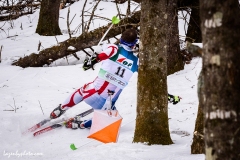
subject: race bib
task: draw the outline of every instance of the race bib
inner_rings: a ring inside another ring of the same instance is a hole
[[[106,81],[107,81],[112,84],[113,84],[122,89],[126,86],[127,86],[128,83],[124,79],[117,75],[112,74],[102,69],[100,69],[100,71],[98,75],[98,77],[99,77],[105,80]]]
[[[133,61],[129,59],[128,59],[122,55],[119,55],[116,61],[118,63],[127,68],[131,70],[131,69],[133,65]]]

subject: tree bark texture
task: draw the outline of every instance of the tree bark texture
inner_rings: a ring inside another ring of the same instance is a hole
[[[204,126],[203,108],[203,103],[202,105],[203,99],[203,88],[204,82],[202,73],[201,71],[198,80],[198,95],[199,103],[197,116],[195,125],[193,141],[191,147],[191,154],[203,154],[205,153],[205,149],[204,134],[204,130],[203,132]]]
[[[205,145],[203,135],[203,115],[202,106],[199,105],[198,108],[197,118],[196,120],[194,132],[192,145],[191,146],[191,154],[204,154],[205,152]]]
[[[206,158],[208,160],[236,160],[240,159],[240,97],[240,47],[239,43],[240,35],[240,12],[238,0],[202,0],[200,3],[201,23],[203,42],[203,73],[204,83],[203,88],[204,92],[203,99],[203,105],[204,119]]]
[[[199,103],[197,117],[196,119],[194,132],[192,145],[191,146],[191,154],[201,154],[205,153],[205,149],[204,134],[204,130],[203,132],[204,126],[203,105],[203,92],[204,80],[202,72],[200,72],[198,80],[198,95]],[[202,48],[199,47],[191,44],[191,43],[188,42],[186,47],[189,52],[195,57],[202,57]]]
[[[51,36],[60,35],[62,34],[59,27],[59,11],[60,1],[62,0],[42,0],[41,2],[41,6],[40,10],[39,19],[36,31],[39,35],[47,36]]]
[[[77,52],[78,51],[97,45],[103,35],[109,27],[111,24],[106,25],[108,26],[101,27],[90,32],[86,33],[83,34],[78,37],[74,37],[65,41],[62,42],[57,45],[47,49],[40,51],[39,54],[32,53],[32,54],[23,58],[21,58],[17,61],[12,64],[15,65],[23,67],[23,68],[28,67],[41,67],[46,64],[49,65],[51,62],[64,57],[68,55],[72,54],[72,52],[68,52],[68,47],[71,46],[75,47]],[[117,26],[113,26],[106,36],[104,40],[111,38],[118,35],[122,33],[122,32],[128,24],[134,24],[138,25],[140,21],[140,11],[136,12],[135,12],[133,16],[121,20]]]
[[[167,69],[167,74],[169,75],[174,73],[180,70],[184,69],[184,63],[182,55],[180,54],[179,37],[178,18],[177,13],[178,15],[177,6],[177,0],[168,0],[166,6],[166,12],[168,28],[166,31],[167,31],[167,36],[166,38],[168,42],[167,53],[167,64],[168,62]]]
[[[167,0],[160,1],[152,0],[147,1],[142,1],[141,6],[141,19],[140,42],[139,69],[138,73],[137,96],[137,112],[136,125],[133,142],[140,142],[145,143],[149,145],[154,144],[159,144],[168,145],[173,143],[170,136],[168,122],[168,113],[167,90],[167,55],[169,44],[167,39],[169,26],[168,25],[168,9]]]

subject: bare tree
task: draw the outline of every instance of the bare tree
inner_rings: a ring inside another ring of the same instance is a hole
[[[203,103],[204,123],[206,155],[206,160],[235,160],[240,159],[239,149],[240,147],[240,91],[240,47],[239,43],[240,35],[240,13],[238,0],[229,0],[225,1],[213,0],[212,1],[206,0],[202,0],[200,3],[200,12],[203,43],[203,83]]]
[[[33,53],[27,56],[21,58],[12,64],[15,65],[20,66],[24,68],[27,67],[40,67],[46,64],[50,64],[54,61],[60,58],[62,58],[73,53],[67,49],[72,45],[75,49],[74,53],[75,52],[80,51],[84,51],[84,49],[89,48],[93,46],[98,44],[100,39],[101,39],[103,34],[101,33],[105,33],[111,24],[110,22],[107,26],[100,27],[94,30],[87,33],[81,34],[81,35],[77,37],[73,37],[62,42],[58,43],[59,44],[50,48],[47,48],[41,51],[37,54]],[[132,25],[136,24],[136,26],[138,26],[140,19],[140,13],[139,11],[134,13],[131,17],[127,17],[118,23],[119,26],[113,26],[104,39],[105,40],[116,36],[120,34],[121,34],[123,30],[124,32],[125,26],[132,24]]]
[[[168,113],[167,90],[167,56],[169,44],[167,39],[168,35],[168,18],[170,18],[167,11],[171,10],[167,7],[173,7],[169,5],[167,0],[158,1],[152,0],[147,1],[142,1],[141,6],[141,24],[140,37],[141,43],[140,48],[139,63],[137,95],[137,112],[136,125],[133,142],[144,142],[150,145],[153,144],[162,144],[167,145],[173,143],[170,136],[168,122]]]
[[[205,153],[205,149],[204,134],[204,128],[203,121],[204,123],[203,108],[203,103],[202,105],[203,99],[203,85],[204,83],[202,73],[201,71],[198,82],[198,93],[199,103],[197,117],[195,124],[194,134],[193,137],[193,141],[191,147],[191,154],[201,154]]]
[[[187,40],[193,43],[193,42],[197,43],[201,43],[202,41],[201,31],[200,26],[200,21],[199,4],[199,0],[193,0],[191,6],[188,6],[191,8],[191,12],[190,19],[188,27],[186,40]]]
[[[59,13],[60,1],[62,0],[42,0],[38,24],[37,26],[36,33],[38,33],[40,35],[49,36],[60,35],[62,34],[59,27]]]
[[[40,4],[39,2],[36,2],[36,0],[32,0],[22,1],[17,0],[11,1],[7,0],[3,0],[2,2],[1,0],[0,11],[0,21],[13,20],[19,18],[21,16],[31,14],[33,13],[39,8]]]
[[[204,134],[204,128],[203,121],[204,123],[203,108],[203,86],[204,82],[202,74],[202,72],[201,71],[198,80],[198,95],[199,103],[197,117],[196,119],[194,132],[193,137],[193,141],[191,147],[191,154],[201,154],[205,153],[205,149]],[[199,47],[188,42],[187,41],[186,49],[195,57],[199,56],[202,57],[202,48]]]
[[[179,39],[179,35],[178,18],[177,13],[178,15],[177,4],[177,0],[170,0],[165,4],[167,5],[165,8],[167,18],[168,28],[166,31],[167,33],[167,37],[164,38],[166,38],[168,42],[168,45],[167,50],[168,48],[167,55],[167,74],[169,75],[174,73],[180,70],[184,69],[184,62],[182,56],[180,52]]]
[[[182,11],[187,11],[190,16],[190,20],[187,24],[188,27],[186,33],[186,41],[198,43],[202,42],[202,38],[201,31],[200,22],[199,5],[199,0],[178,0],[178,9]]]

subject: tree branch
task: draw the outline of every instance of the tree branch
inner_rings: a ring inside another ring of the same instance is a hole
[[[85,48],[89,48],[92,46],[97,45],[102,36],[103,32],[104,34],[111,24],[110,22],[107,26],[101,27],[87,33],[83,33],[78,37],[73,37],[69,39],[59,43],[59,44],[50,48],[45,49],[41,51],[37,54],[33,53],[28,56],[21,58],[17,61],[12,63],[14,64],[12,65],[20,66],[24,68],[27,67],[41,67],[46,64],[48,65],[52,63],[51,62],[64,57],[70,54],[72,54],[67,51],[68,47],[73,46],[78,51],[84,50]],[[139,26],[141,12],[137,11],[131,17],[127,17],[123,19],[119,22],[118,26],[113,26],[104,39],[105,40],[116,36],[122,33],[125,29],[124,25],[134,24],[138,26]]]

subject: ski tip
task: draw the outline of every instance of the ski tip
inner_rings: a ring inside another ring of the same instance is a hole
[[[72,150],[76,150],[77,149],[73,143],[70,145],[70,147]]]

